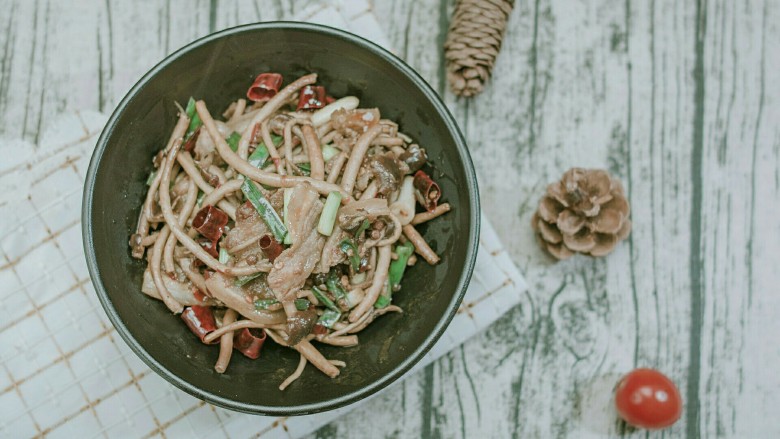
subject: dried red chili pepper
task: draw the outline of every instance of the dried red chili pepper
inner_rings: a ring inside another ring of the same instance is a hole
[[[433,211],[437,206],[438,201],[441,196],[441,191],[437,183],[432,180],[425,172],[418,170],[414,176],[413,183],[415,190],[415,195],[419,203],[429,211]]]
[[[184,151],[191,152],[196,144],[197,141],[202,128],[200,125],[191,135],[186,138],[183,147]]]
[[[200,272],[200,268],[207,266],[204,262],[197,258],[194,258],[190,264],[190,269],[194,271],[196,270]]]
[[[245,328],[243,330],[239,331],[235,334],[233,347],[241,352],[245,356],[251,359],[257,359],[260,355],[260,351],[267,336],[263,329]],[[259,336],[253,333],[259,331]]]
[[[203,236],[211,241],[215,242],[221,237],[228,222],[228,217],[226,213],[214,206],[208,205],[199,210],[192,222],[192,226]]]
[[[185,308],[181,315],[182,319],[194,334],[199,337],[202,342],[207,335],[217,329],[213,313],[210,307],[193,305]],[[210,344],[218,343],[218,341]]]
[[[297,106],[297,110],[310,110],[322,108],[326,105],[326,92],[324,87],[320,86],[315,86],[307,85],[300,92]]]
[[[261,250],[266,258],[271,262],[275,260],[283,250],[283,246],[270,234],[266,234],[261,237],[259,242]]]
[[[269,100],[277,94],[283,82],[282,75],[275,73],[262,73],[256,77],[252,85],[247,92],[247,98],[252,101],[257,102],[264,102]]]
[[[325,335],[329,332],[328,328],[322,325],[318,324],[316,324],[311,332],[316,335]]]
[[[336,98],[333,97],[329,95],[328,94],[325,98],[325,104],[327,105],[332,103],[336,101]]]
[[[218,245],[218,241],[212,241],[206,238],[200,238],[198,241],[199,245],[211,255],[212,257],[217,258],[219,257]]]
[[[201,290],[197,288],[193,288],[193,295],[194,297],[197,301],[202,303],[208,296],[205,295]]]

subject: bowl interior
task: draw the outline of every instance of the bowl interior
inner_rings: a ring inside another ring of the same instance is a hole
[[[476,188],[469,158],[458,151],[462,141],[451,119],[432,98],[430,88],[420,88],[418,77],[408,75],[408,69],[360,40],[310,26],[253,26],[231,30],[199,41],[173,55],[137,84],[112,117],[101,138],[90,171],[85,199],[87,250],[96,287],[112,320],[128,343],[153,368],[181,388],[211,402],[239,410],[270,414],[297,414],[333,408],[359,398],[389,383],[412,365],[411,356],[420,356],[457,306],[471,272],[477,237]],[[359,335],[359,347],[343,348],[317,345],[327,358],[347,361],[339,377],[332,380],[309,365],[299,380],[282,393],[277,386],[297,367],[298,353],[268,342],[259,360],[251,361],[235,352],[227,373],[220,375],[213,370],[219,348],[202,345],[163,304],[139,292],[145,263],[131,258],[127,243],[147,189],[145,180],[152,168],[151,158],[165,143],[178,117],[174,101],[184,104],[190,96],[205,100],[214,116],[221,114],[230,102],[243,96],[256,74],[267,71],[283,73],[286,83],[303,74],[315,72],[333,96],[355,95],[361,99],[361,107],[376,107],[427,150],[446,201],[453,205],[453,211],[439,220],[420,227],[420,231],[443,259],[435,268],[422,262],[406,272],[402,290],[393,299],[406,313],[384,315]]]

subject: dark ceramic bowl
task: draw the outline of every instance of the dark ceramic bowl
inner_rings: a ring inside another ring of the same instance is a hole
[[[433,346],[455,314],[469,283],[475,261],[479,228],[479,201],[474,169],[463,138],[451,115],[431,87],[411,68],[389,52],[357,36],[330,28],[308,24],[276,22],[236,27],[199,39],[169,56],[147,73],[130,91],[111,116],[97,144],[88,171],[83,202],[83,235],[89,270],[100,301],[119,334],[148,366],[180,389],[211,403],[239,411],[269,415],[297,415],[334,409],[373,394],[403,375]],[[332,380],[309,365],[300,379],[282,393],[277,387],[298,365],[298,353],[267,342],[260,359],[252,361],[235,354],[225,375],[213,371],[219,348],[201,344],[188,328],[161,303],[139,292],[145,263],[131,258],[127,242],[135,226],[146,189],[145,180],[151,169],[151,159],[168,138],[178,117],[174,101],[185,103],[190,96],[206,100],[213,114],[220,114],[230,101],[243,96],[257,72],[280,71],[287,81],[310,72],[319,73],[319,81],[335,96],[357,95],[363,107],[380,107],[383,116],[397,121],[402,130],[427,149],[445,198],[454,210],[438,220],[421,226],[420,231],[443,258],[434,268],[421,261],[406,273],[401,291],[393,298],[406,312],[383,316],[359,334],[360,345],[350,348],[319,346],[326,357],[347,361],[340,376]]]

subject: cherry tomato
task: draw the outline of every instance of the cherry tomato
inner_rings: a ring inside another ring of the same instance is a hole
[[[669,427],[680,418],[682,410],[682,401],[678,389],[668,377],[656,370],[644,368],[640,368],[632,371],[623,377],[616,387],[615,396],[616,408],[619,414],[628,424],[645,429],[659,429]]]

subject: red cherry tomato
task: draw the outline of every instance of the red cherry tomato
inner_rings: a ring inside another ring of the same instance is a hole
[[[682,401],[678,389],[670,379],[656,370],[644,368],[634,370],[623,377],[617,386],[615,396],[615,402],[618,413],[628,424],[645,429],[659,429],[669,427],[680,418],[682,410]]]

